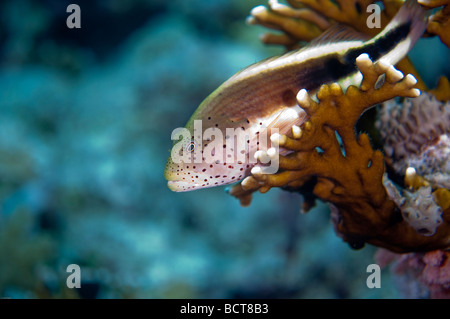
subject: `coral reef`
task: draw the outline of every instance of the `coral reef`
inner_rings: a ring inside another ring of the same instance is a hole
[[[253,191],[267,192],[273,186],[305,194],[304,210],[314,205],[315,196],[329,203],[331,218],[336,232],[354,248],[361,248],[366,242],[383,248],[379,249],[377,261],[383,265],[393,261],[392,270],[396,283],[405,298],[450,298],[449,262],[450,234],[450,176],[449,172],[450,84],[448,79],[442,75],[435,89],[428,89],[407,57],[396,66],[401,70],[414,74],[418,81],[415,87],[429,92],[400,101],[390,98],[412,94],[391,86],[399,80],[392,68],[382,70],[360,58],[357,64],[364,77],[360,90],[350,87],[344,96],[338,84],[324,85],[317,95],[318,103],[303,90],[297,95],[298,104],[304,108],[310,118],[301,128],[293,127],[291,136],[273,136],[273,141],[294,152],[279,159],[281,172],[271,176],[261,175],[257,169],[230,193],[240,199],[242,205],[249,205]],[[367,30],[365,9],[372,1],[345,0],[329,1],[290,0],[288,7],[274,0],[266,7],[259,6],[253,10],[248,22],[283,31],[281,35],[269,33],[262,36],[263,43],[280,44],[290,49],[314,38],[334,22],[344,23],[370,35],[373,30]],[[450,48],[450,2],[446,0],[418,0],[421,4],[429,8],[444,7],[429,18],[428,34],[437,35],[446,46]],[[384,100],[390,100],[381,107],[376,125],[384,147],[385,154],[373,150],[366,134],[355,135],[354,129],[356,122],[363,112]],[[384,9],[382,16],[383,26],[398,9],[403,1],[383,1]],[[384,72],[386,82],[377,90],[373,89],[378,76]],[[390,87],[390,94],[383,95],[383,88]],[[409,88],[416,84],[410,81]],[[389,173],[385,173],[385,162]]]
[[[440,297],[448,297],[448,251],[450,244],[450,176],[449,172],[450,84],[446,77],[441,77],[436,88],[429,91],[407,57],[395,66],[405,73],[411,73],[419,80],[416,84],[410,75],[403,79],[392,67],[373,65],[362,56],[356,62],[364,78],[360,88],[350,87],[344,95],[338,84],[324,85],[317,94],[318,102],[303,89],[297,95],[298,104],[307,112],[309,119],[302,127],[293,127],[291,136],[272,136],[272,141],[293,152],[287,156],[279,156],[280,170],[276,175],[262,175],[259,169],[253,169],[251,175],[229,192],[248,206],[254,191],[266,192],[274,186],[305,194],[306,210],[312,206],[316,197],[329,203],[333,223],[338,234],[354,248],[361,248],[366,242],[399,253],[411,253],[397,256],[396,274],[405,273],[409,281],[421,281],[414,287],[408,287],[410,291],[420,291],[416,296]],[[267,7],[259,6],[252,11],[248,22],[281,31],[279,34],[267,33],[260,39],[267,44],[278,44],[290,49],[311,41],[332,24],[337,22],[349,25],[359,31],[371,35],[375,30],[367,27],[367,7],[374,1],[346,0],[328,1],[290,0],[288,6],[272,0]],[[429,17],[427,35],[437,35],[449,48],[450,4],[447,0],[418,0],[426,8],[443,8]],[[385,153],[373,150],[367,134],[355,135],[354,126],[364,111],[384,101],[376,127],[380,133]],[[384,26],[403,3],[402,1],[383,1],[384,9],[381,15],[381,22]],[[377,80],[385,72],[385,84],[374,90]],[[420,96],[411,91],[412,86],[427,91]],[[393,97],[409,96],[413,97],[399,101]],[[388,169],[385,174],[385,163]]]
[[[383,289],[370,290],[365,287],[366,274],[364,270],[375,249],[371,247],[355,253],[333,235],[325,204],[318,204],[313,210],[318,213],[301,216],[298,209],[300,195],[274,190],[245,209],[219,188],[185,194],[173,194],[166,186],[161,174],[170,146],[170,131],[182,124],[205,95],[238,70],[273,53],[255,41],[253,48],[250,39],[255,39],[258,31],[245,25],[244,18],[256,1],[162,1],[82,1],[82,30],[64,30],[66,15],[64,1],[0,0],[2,33],[0,73],[0,259],[0,298],[371,298],[397,297],[397,293],[382,273]],[[82,273],[82,289],[67,289],[67,264],[79,263]],[[36,22],[42,31],[36,36]]]
[[[381,248],[376,254],[376,261],[382,267],[389,265],[394,276],[395,282],[404,298],[429,298],[450,299],[450,252],[440,250],[421,253],[396,254]]]

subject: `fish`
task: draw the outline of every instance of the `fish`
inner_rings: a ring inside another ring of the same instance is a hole
[[[171,191],[180,192],[231,184],[239,181],[250,175],[252,168],[258,165],[268,169],[268,173],[275,173],[278,168],[274,160],[262,159],[259,151],[266,151],[275,146],[269,139],[273,133],[290,134],[292,127],[300,126],[308,119],[305,111],[297,105],[296,94],[304,88],[310,93],[317,92],[321,85],[338,82],[344,89],[351,85],[359,85],[363,77],[356,67],[356,58],[362,54],[367,54],[373,62],[381,60],[393,65],[405,57],[426,29],[426,13],[415,0],[407,0],[388,25],[374,37],[370,39],[348,27],[336,24],[316,39],[303,48],[253,64],[235,74],[216,89],[201,103],[192,115],[184,128],[175,129],[172,134],[173,146],[165,167],[164,176]],[[287,150],[277,150],[282,156]]]

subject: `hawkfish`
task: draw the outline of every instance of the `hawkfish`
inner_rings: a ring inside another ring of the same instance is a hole
[[[339,25],[334,26],[308,45],[280,56],[267,59],[243,69],[223,83],[200,104],[183,129],[175,130],[172,135],[173,147],[165,168],[165,177],[168,181],[168,186],[172,191],[181,192],[230,184],[241,180],[250,175],[253,167],[260,165],[270,168],[278,168],[266,159],[262,160],[260,151],[266,151],[273,147],[269,137],[272,133],[289,134],[293,127],[300,127],[307,119],[307,114],[297,105],[296,94],[304,88],[310,93],[317,92],[321,85],[337,82],[345,89],[350,85],[359,85],[363,77],[356,67],[356,58],[362,54],[367,54],[373,62],[382,60],[392,65],[404,58],[426,29],[426,12],[413,0],[408,0],[385,28],[373,38],[368,39],[352,29]],[[278,150],[280,155],[284,150]]]

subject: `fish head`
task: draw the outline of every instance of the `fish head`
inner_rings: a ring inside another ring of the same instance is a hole
[[[185,128],[177,129],[172,133],[173,144],[170,157],[167,161],[164,175],[168,183],[169,189],[176,192],[181,192],[230,184],[241,180],[250,174],[251,168],[258,162],[253,159],[251,152],[254,138],[248,129],[248,123],[244,121],[233,121],[229,119],[224,119],[215,122],[212,116],[193,120],[188,123]]]

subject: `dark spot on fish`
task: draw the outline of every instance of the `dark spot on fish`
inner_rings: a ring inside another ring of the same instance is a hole
[[[211,164],[210,167],[211,168],[214,166]]]
[[[208,117],[208,120],[211,120],[211,117]]]
[[[250,122],[247,118],[246,121],[248,125]]]
[[[202,172],[205,172],[206,170],[207,169],[203,169]]]
[[[285,104],[289,106],[294,105],[295,105],[297,101],[296,100],[296,96],[294,92],[292,90],[288,89],[284,91],[282,95],[282,99]]]

